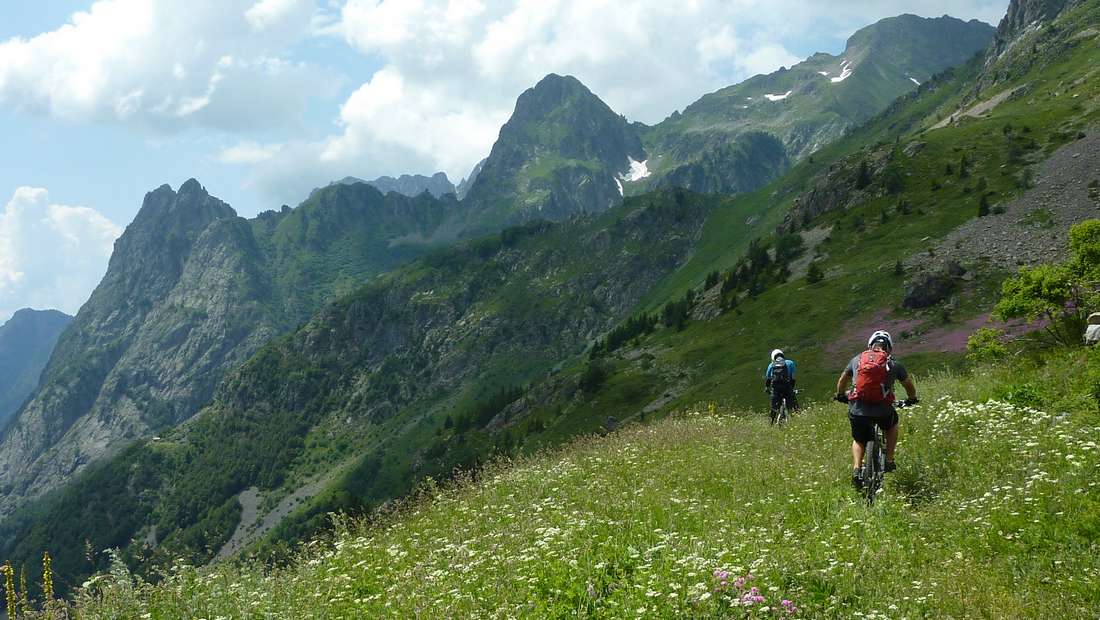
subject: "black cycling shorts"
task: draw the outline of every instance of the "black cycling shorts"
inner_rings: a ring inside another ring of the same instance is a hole
[[[849,415],[852,437],[857,443],[864,444],[874,439],[874,425],[878,424],[883,427],[884,431],[894,428],[899,423],[899,417],[896,410],[892,409],[892,413],[887,417],[883,417],[859,416]]]

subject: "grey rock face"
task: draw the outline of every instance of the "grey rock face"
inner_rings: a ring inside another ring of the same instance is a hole
[[[0,514],[9,511],[19,499],[44,492],[87,463],[132,438],[180,421],[209,398],[223,366],[240,362],[270,335],[271,327],[264,319],[245,321],[257,308],[243,300],[262,296],[262,277],[256,272],[254,242],[247,227],[229,206],[211,196],[192,178],[176,192],[166,185],[148,194],[137,217],[118,240],[106,276],[57,345],[42,378],[41,389],[6,430],[0,442]]]
[[[1084,0],[1012,0],[1004,17],[998,26],[995,43],[995,48],[999,51],[1009,44],[1032,24],[1051,21],[1062,12],[1078,5],[1083,4]]]
[[[39,378],[60,335],[73,318],[56,310],[38,311],[24,308],[15,313],[12,318],[0,327],[0,429],[31,394],[38,383]]]
[[[475,165],[468,176],[462,179],[456,188],[456,195],[459,200],[463,200],[469,191],[470,188],[480,173],[486,161],[484,158]]]

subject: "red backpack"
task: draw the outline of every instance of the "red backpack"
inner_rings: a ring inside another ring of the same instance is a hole
[[[870,404],[892,404],[895,399],[893,392],[888,392],[886,388],[886,382],[888,375],[889,354],[883,351],[867,350],[860,355],[855,381],[855,385],[849,397]]]

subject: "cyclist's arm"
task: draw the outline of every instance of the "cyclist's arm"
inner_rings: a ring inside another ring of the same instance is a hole
[[[846,393],[851,382],[852,376],[849,369],[846,369],[840,376],[837,383],[836,394],[842,394]]]
[[[917,393],[915,385],[911,377],[907,376],[906,378],[900,380],[903,386],[905,387],[908,398],[913,399],[917,399]]]

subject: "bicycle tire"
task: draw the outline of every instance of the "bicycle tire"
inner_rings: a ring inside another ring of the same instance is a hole
[[[868,506],[872,506],[877,492],[875,453],[877,446],[877,440],[872,439],[865,444],[863,470],[863,487],[865,499]]]
[[[866,442],[864,458],[864,487],[867,505],[872,506],[882,486],[885,466],[885,438],[880,427],[875,423],[875,436],[873,440]]]
[[[778,425],[782,425],[788,421],[788,409],[787,398],[783,397],[781,400],[780,408],[776,417],[775,423]]]

